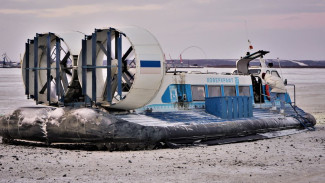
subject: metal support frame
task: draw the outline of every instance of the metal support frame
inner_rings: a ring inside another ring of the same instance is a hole
[[[57,37],[56,40],[56,69],[55,67],[56,71],[56,90],[58,98],[58,104],[60,101],[60,94],[61,96],[61,102],[64,102],[64,93],[63,89],[61,92],[61,85],[60,68],[60,60],[61,54],[60,56],[61,48],[60,38]]]
[[[111,64],[112,66],[111,59],[111,28],[107,33],[107,47],[106,51],[107,61],[107,69],[106,86],[106,99],[111,105],[112,99],[112,90],[111,83],[112,79],[111,74]]]
[[[92,44],[92,66],[95,67],[96,67],[96,44],[97,46],[96,41],[97,41],[96,34],[97,31],[95,29],[95,33],[92,34],[92,40],[91,38]],[[92,71],[92,101],[96,103],[97,99],[95,98],[97,98],[96,93],[96,83],[97,85],[96,80],[97,80],[96,77],[96,68],[93,68]]]
[[[34,68],[29,68],[27,69],[26,67],[26,70],[34,70],[32,71],[37,70],[47,70],[48,68],[49,67],[35,67],[37,68],[32,67]],[[49,68],[51,69],[57,69],[55,68]]]
[[[37,33],[35,38],[34,36],[34,68],[37,68],[38,64],[38,39],[39,35]],[[37,71],[38,70],[34,69],[34,99],[36,102],[37,105],[38,103],[38,76]]]
[[[294,103],[293,101],[294,105],[292,106],[296,107],[296,89],[295,84],[287,84],[287,86],[293,86],[294,88]]]
[[[120,101],[122,98],[122,39],[121,34],[118,33],[118,36],[116,36],[117,40],[117,51],[118,67],[118,73],[117,77],[118,83],[118,94],[120,97]]]
[[[25,78],[26,84],[25,93],[27,96],[28,99],[29,97],[29,71],[30,73],[29,68],[29,53],[30,49],[29,51],[30,47],[29,48],[30,44],[30,40],[28,39],[26,44],[25,45],[26,53],[25,58],[26,58],[25,62],[26,60],[25,69]]]
[[[51,74],[51,44],[50,46],[51,42],[51,33],[49,33],[47,37],[46,51],[47,65],[47,102],[48,100],[50,106],[51,103],[51,79],[52,81]]]
[[[87,57],[86,59],[87,55],[87,36],[84,37],[86,38],[82,40],[82,94],[84,97],[85,104],[87,105],[88,101],[87,92]]]

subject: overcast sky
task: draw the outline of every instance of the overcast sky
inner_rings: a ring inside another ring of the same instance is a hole
[[[271,52],[266,58],[295,59],[299,60],[304,59],[325,60],[325,0],[149,0],[45,0],[0,0],[0,54],[6,52],[12,60],[19,61],[19,53],[24,54],[24,44],[28,38],[33,38],[36,33],[49,32],[63,32],[75,30],[90,34],[97,28],[106,27],[112,25],[136,25],[148,29],[159,41],[166,56],[171,55],[172,59],[178,58],[180,53],[189,46],[198,46],[187,50],[182,55],[183,59],[211,58],[230,59],[236,59],[245,54],[248,49],[247,39],[250,39],[255,51],[263,49]]]

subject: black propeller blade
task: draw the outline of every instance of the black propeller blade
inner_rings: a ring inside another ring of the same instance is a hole
[[[72,74],[70,70],[66,68],[67,66],[67,62],[70,56],[70,52],[68,51],[66,55],[64,57],[60,63],[63,67],[62,69],[66,72],[65,73],[71,76],[72,76]]]
[[[70,53],[69,50],[62,60],[60,64],[64,65],[65,67],[67,64],[68,58],[70,57]]]
[[[129,48],[123,56],[122,59],[123,63],[132,51],[133,49],[131,45]]]
[[[123,70],[124,73],[132,80],[134,80],[134,76],[133,78],[134,74],[133,76],[128,70]]]
[[[47,88],[47,81],[42,88],[39,93],[41,94],[45,94],[44,93]],[[51,74],[50,78],[52,82],[53,79],[53,76]]]
[[[64,69],[65,73],[71,76],[72,76],[72,74],[70,70],[68,69]]]

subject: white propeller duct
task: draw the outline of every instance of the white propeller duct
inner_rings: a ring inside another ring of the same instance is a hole
[[[155,95],[159,89],[164,73],[164,56],[161,48],[155,37],[145,29],[137,27],[121,27],[117,28],[108,28],[98,29],[84,41],[84,45],[78,59],[78,72],[79,80],[84,91],[84,94],[88,96],[91,101],[106,107],[127,110],[139,108],[147,104]],[[109,51],[106,47],[110,47]]]
[[[92,35],[87,36],[78,32],[60,35],[53,33],[47,33],[37,34],[33,39],[29,39],[26,45],[26,49],[22,65],[22,72],[26,95],[35,100],[37,104],[54,105],[79,105],[83,103],[87,106],[93,104],[104,107],[125,110],[137,109],[149,103],[159,90],[165,72],[164,67],[165,59],[161,48],[155,37],[149,32],[142,28],[131,26],[125,27],[96,29]]]

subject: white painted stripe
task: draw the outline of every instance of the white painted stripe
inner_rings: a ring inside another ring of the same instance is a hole
[[[140,74],[160,74],[162,69],[161,68],[149,67],[141,67],[140,70]]]

